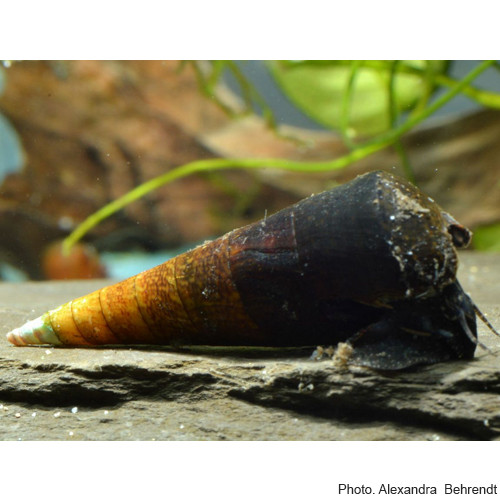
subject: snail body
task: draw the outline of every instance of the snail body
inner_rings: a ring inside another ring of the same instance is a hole
[[[470,232],[410,183],[384,172],[372,172],[336,188],[305,199],[262,220],[231,232],[213,241],[205,243],[150,270],[67,303],[7,334],[8,340],[16,345],[43,344],[82,346],[119,344],[302,346],[347,342],[353,344],[352,363],[384,369],[398,369],[417,364],[473,357],[477,342],[475,305],[462,289],[456,278],[458,262],[456,247],[464,246],[470,241]]]

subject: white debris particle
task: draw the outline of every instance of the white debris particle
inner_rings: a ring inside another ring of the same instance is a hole
[[[34,411],[31,415],[32,417],[36,417],[37,413],[35,412]]]
[[[72,229],[74,225],[74,222],[72,218],[68,216],[63,216],[58,219],[58,226],[60,229],[67,230]]]
[[[3,409],[3,404],[0,404],[0,410]]]
[[[179,427],[179,429],[184,429],[184,425],[182,424],[180,424]]]
[[[307,385],[306,388],[307,390],[312,391],[314,389],[314,385],[311,383]]]
[[[22,415],[18,412],[19,413],[15,413],[15,417],[18,418],[22,417],[20,416]]]
[[[60,416],[61,412],[57,411],[59,412],[55,412],[53,416],[56,418],[58,418]]]
[[[74,435],[73,431],[70,431],[68,432],[69,436],[73,436]]]
[[[48,355],[52,354],[52,351],[48,349],[44,351],[46,352],[45,353]]]
[[[109,411],[108,410],[104,410],[104,415],[108,415],[109,413]]]
[[[78,407],[74,407],[71,409],[71,413],[76,414],[78,411]]]

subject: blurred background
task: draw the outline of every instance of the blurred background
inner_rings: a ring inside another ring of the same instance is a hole
[[[475,234],[472,249],[500,252],[500,65],[493,64],[449,102],[432,113],[406,133],[398,135],[391,145],[341,169],[321,173],[280,171],[275,169],[223,171],[192,175],[159,188],[94,227],[68,256],[61,251],[61,241],[93,212],[137,186],[176,167],[198,159],[223,158],[283,158],[288,160],[325,161],[336,159],[371,142],[381,140],[410,119],[420,116],[478,65],[478,61],[3,61],[0,67],[0,276],[2,280],[78,279],[108,276],[121,279],[150,267],[202,241],[258,219],[315,192],[335,186],[369,170],[384,169],[409,178]]]

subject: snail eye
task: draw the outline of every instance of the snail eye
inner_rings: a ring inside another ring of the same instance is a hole
[[[446,227],[447,231],[452,237],[452,241],[455,247],[460,248],[466,247],[469,243],[472,236],[472,232],[453,218],[451,215],[446,212],[442,211],[441,213],[444,220],[447,225]]]
[[[457,248],[461,248],[466,247],[469,243],[471,239],[472,234],[470,230],[463,226],[457,223],[451,223],[447,228],[448,233],[451,235],[453,243]]]

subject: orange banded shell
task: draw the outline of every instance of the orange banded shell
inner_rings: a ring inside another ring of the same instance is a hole
[[[6,337],[14,344],[94,345],[121,344],[305,346],[353,340],[359,363],[390,369],[418,363],[472,357],[476,344],[475,307],[456,281],[457,257],[455,247],[467,244],[471,234],[416,187],[388,173],[373,172],[359,177],[347,184],[308,198],[258,222],[233,231],[213,241],[205,243],[150,270],[67,303],[10,332]]]

